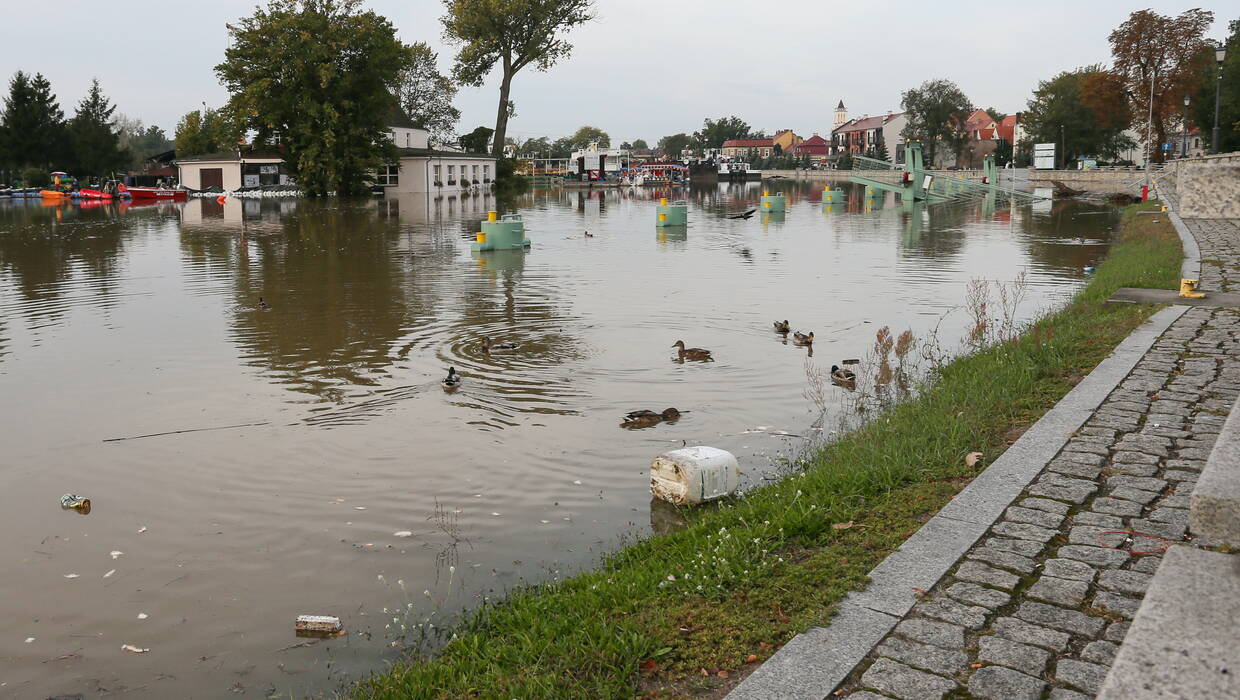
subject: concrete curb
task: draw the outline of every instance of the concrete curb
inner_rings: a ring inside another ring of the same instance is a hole
[[[1181,268],[1181,278],[1190,279],[1200,279],[1201,266],[1200,257],[1200,248],[1195,238],[1187,228],[1182,219],[1175,210],[1175,203],[1168,199],[1162,197],[1161,193],[1156,187],[1155,192],[1159,199],[1167,204],[1169,217],[1182,243],[1184,257]]]
[[[902,545],[869,573],[870,585],[863,591],[850,594],[839,606],[836,616],[826,628],[813,628],[795,637],[726,696],[731,700],[769,700],[802,698],[820,700],[830,694],[892,629],[916,602],[912,589],[930,590],[971,547],[972,548],[1118,385],[1124,380],[1161,334],[1189,309],[1177,304],[1156,313],[1121,342],[1114,351],[958,495]]]
[[[1195,535],[1202,535],[1233,546],[1240,546],[1240,400],[1232,407],[1190,497],[1190,531]]]

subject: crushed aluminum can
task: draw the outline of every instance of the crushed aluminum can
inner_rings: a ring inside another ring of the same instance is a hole
[[[83,515],[91,513],[91,504],[90,499],[74,494],[64,494],[60,500],[62,509],[73,510]]]

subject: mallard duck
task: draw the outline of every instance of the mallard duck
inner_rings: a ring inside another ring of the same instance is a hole
[[[640,410],[627,413],[620,426],[629,429],[637,429],[651,427],[665,421],[674,422],[681,416],[680,412],[675,407],[669,407],[660,413],[648,410]]]
[[[793,335],[793,340],[794,344],[804,346],[812,345],[814,338],[814,333],[812,332],[806,334],[799,332],[795,332]]]
[[[482,337],[482,348],[485,353],[489,355],[494,354],[499,354],[515,352],[518,348],[518,344],[510,343],[492,344],[491,340],[487,337]]]
[[[462,380],[461,375],[457,374],[454,367],[450,367],[447,375],[442,382],[442,387],[445,392],[452,392],[459,388]]]
[[[830,373],[833,381],[846,384],[853,383],[856,381],[856,376],[854,372],[850,370],[841,368],[836,365],[832,365],[830,369]]]
[[[260,296],[258,303],[258,307],[262,310],[270,310],[270,305]]]
[[[687,359],[704,361],[713,359],[711,351],[706,349],[698,348],[686,348],[683,340],[679,340],[670,347],[678,348],[678,358],[682,360]]]
[[[786,335],[790,332],[791,328],[788,320],[778,321],[777,319],[773,324],[775,333]]]
[[[584,232],[584,237],[589,238],[595,237],[593,235],[587,231]]]

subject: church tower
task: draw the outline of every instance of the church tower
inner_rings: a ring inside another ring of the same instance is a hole
[[[842,100],[840,100],[835,110],[834,126],[837,128],[847,122],[847,110]]]

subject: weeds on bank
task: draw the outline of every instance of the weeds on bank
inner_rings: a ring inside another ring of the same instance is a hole
[[[1151,307],[1103,302],[1118,286],[1176,286],[1180,260],[1178,241],[1164,217],[1135,217],[1131,207],[1109,256],[1088,286],[1065,308],[1021,329],[1004,320],[1018,301],[1019,287],[1000,294],[995,317],[978,289],[969,304],[974,320],[974,353],[947,363],[931,341],[920,344],[932,380],[902,404],[882,401],[882,392],[911,370],[913,339],[880,332],[859,383],[875,388],[862,403],[886,408],[859,429],[820,449],[789,477],[722,503],[685,512],[685,529],[639,542],[608,557],[600,568],[549,584],[517,590],[501,603],[485,603],[464,617],[435,656],[413,657],[358,685],[358,698],[552,698],[681,697],[719,694],[805,627],[825,622],[842,596],[863,586],[867,572],[930,517],[1006,446],[1004,434],[1035,421],[1152,311]],[[825,403],[825,385],[815,388],[812,375],[806,397]],[[987,458],[973,468],[965,466],[966,454],[980,450]]]

